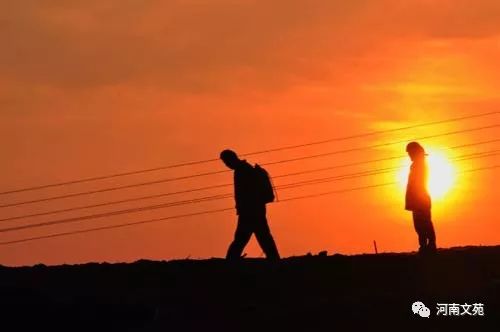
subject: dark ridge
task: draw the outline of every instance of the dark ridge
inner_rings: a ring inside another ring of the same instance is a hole
[[[287,258],[278,263],[271,263],[261,259],[246,259],[237,263],[229,263],[222,259],[157,261],[141,260],[128,264],[91,263],[78,265],[45,266],[41,264],[30,267],[0,267],[0,305],[1,331],[67,330],[98,331],[334,331],[496,331],[495,325],[500,316],[500,246],[442,248],[435,256],[419,256],[414,253],[390,253],[355,255],[307,255]],[[485,317],[471,316],[449,317],[436,316],[436,303],[484,304]],[[413,314],[411,306],[414,301],[423,301],[431,311],[431,318],[423,318]]]

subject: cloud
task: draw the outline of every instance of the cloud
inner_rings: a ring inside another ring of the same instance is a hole
[[[275,89],[308,82],[319,82],[342,76],[350,61],[366,54],[394,39],[439,38],[477,38],[499,33],[498,15],[500,11],[500,4],[496,1],[451,0],[447,1],[379,1],[358,0],[350,1],[236,1],[232,0],[196,1],[119,0],[109,1],[33,1],[4,1],[0,2],[0,43],[4,46],[0,58],[0,71],[12,80],[35,84],[43,84],[71,88],[85,88],[123,83],[160,86],[173,91],[201,92],[226,90],[238,85]]]

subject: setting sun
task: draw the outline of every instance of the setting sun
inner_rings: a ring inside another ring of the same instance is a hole
[[[443,198],[451,189],[455,181],[456,175],[456,171],[451,161],[444,155],[433,150],[428,151],[427,161],[429,169],[429,173],[428,188],[432,198],[437,199]],[[397,174],[398,182],[402,189],[406,187],[411,162],[409,159],[404,161],[404,168]]]

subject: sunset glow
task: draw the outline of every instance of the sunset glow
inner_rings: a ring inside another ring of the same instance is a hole
[[[451,192],[456,180],[456,170],[453,162],[442,153],[432,150],[428,152],[427,160],[429,171],[428,187],[431,197],[438,200],[443,199]],[[403,167],[397,174],[398,182],[402,191],[406,187],[411,161],[406,160]]]
[[[283,257],[323,251],[345,254],[372,252],[375,239],[381,251],[398,252],[414,250],[417,244],[411,213],[404,208],[409,161],[404,149],[409,142],[418,141],[425,149],[430,170],[429,187],[440,247],[500,244],[500,227],[497,209],[500,154],[488,153],[500,149],[500,65],[500,0],[260,1],[122,1],[12,1],[0,0],[0,107],[0,206],[0,242],[10,243],[0,248],[0,265],[53,264],[105,261],[223,257],[235,233],[236,217],[232,171],[217,159],[224,148],[234,150],[251,164],[263,165],[279,189],[279,201],[268,204],[267,219]],[[260,257],[263,251],[253,236],[245,250],[246,257]]]

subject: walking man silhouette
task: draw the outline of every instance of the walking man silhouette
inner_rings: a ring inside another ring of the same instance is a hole
[[[412,142],[407,145],[406,150],[412,161],[407,185],[405,201],[405,209],[413,212],[414,227],[417,233],[420,247],[418,252],[422,254],[436,252],[436,239],[433,224],[431,218],[431,198],[428,192],[427,186],[428,178],[428,167],[426,161],[426,154],[424,149],[418,142]]]
[[[270,231],[266,217],[266,203],[270,201],[264,197],[262,188],[259,188],[262,181],[259,181],[259,174],[257,169],[262,170],[259,166],[254,167],[245,160],[241,160],[233,150],[225,150],[220,153],[220,158],[228,168],[234,170],[234,191],[238,220],[233,242],[230,245],[227,252],[226,259],[231,260],[240,259],[244,248],[254,233],[259,244],[263,250],[267,258],[271,260],[279,260],[280,258],[276,245]]]

